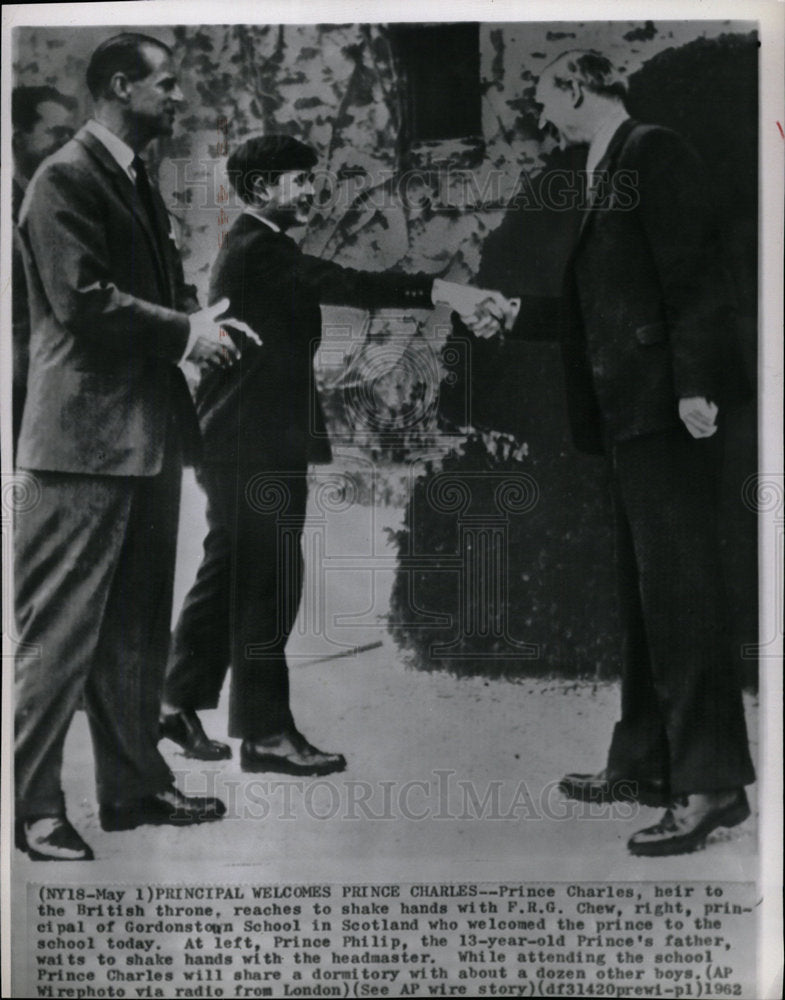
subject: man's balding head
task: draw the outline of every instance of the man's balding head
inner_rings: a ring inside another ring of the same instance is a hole
[[[536,100],[541,106],[540,127],[550,122],[558,131],[564,144],[584,142],[590,139],[598,121],[607,115],[610,105],[624,105],[627,91],[626,83],[608,57],[594,50],[572,50],[561,54],[543,69],[537,85]]]
[[[591,93],[618,100],[625,101],[627,93],[626,81],[616,69],[609,58],[603,54],[594,50],[573,50],[563,53],[545,67],[540,79],[550,76],[556,86],[562,89],[570,89],[574,81]]]

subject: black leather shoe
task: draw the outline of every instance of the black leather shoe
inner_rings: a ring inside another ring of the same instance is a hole
[[[195,711],[191,709],[184,709],[175,713],[162,716],[160,720],[160,737],[169,739],[181,746],[186,756],[202,760],[214,760],[231,758],[231,748],[226,744],[211,739],[207,736]]]
[[[101,826],[105,831],[115,831],[132,829],[144,824],[155,825],[171,824],[176,825],[186,825],[212,821],[220,818],[226,813],[226,807],[222,801],[214,797],[187,796],[172,786],[156,794],[139,799],[115,803],[101,803],[99,810]]]
[[[90,861],[94,859],[93,851],[84,841],[65,816],[31,818],[26,820],[17,820],[15,826],[15,843],[17,848],[27,853],[32,860],[43,861]]]
[[[633,855],[652,857],[688,853],[703,847],[707,836],[719,827],[734,827],[749,817],[750,811],[746,793],[742,788],[731,801],[721,806],[699,801],[705,796],[689,796],[680,800],[669,808],[657,824],[639,831],[629,839],[628,848]]]
[[[664,780],[658,779],[645,780],[619,777],[609,777],[607,771],[604,770],[595,775],[575,773],[566,774],[559,783],[559,789],[569,798],[581,801],[600,804],[621,801],[635,802],[651,806],[662,806],[667,804],[667,791]]]
[[[269,746],[245,739],[241,746],[241,767],[243,771],[258,772],[273,772],[303,776],[316,776],[343,771],[346,767],[346,758],[341,754],[333,754],[324,752],[311,745],[299,731],[294,730],[286,733],[281,740],[283,747],[277,751],[274,743]]]

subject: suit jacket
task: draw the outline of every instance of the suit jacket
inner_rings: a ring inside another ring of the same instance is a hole
[[[697,155],[677,133],[663,127],[641,124],[629,119],[619,127],[597,169],[601,176],[592,207],[585,212],[567,268],[561,302],[530,297],[524,300],[513,334],[532,339],[553,339],[555,330],[560,333],[573,438],[582,451],[602,451],[606,440],[621,441],[679,426],[678,399],[703,395],[722,406],[740,399],[747,391],[733,325],[733,306],[722,270],[717,236],[705,198],[706,189]]]
[[[228,295],[231,315],[245,321],[263,340],[261,348],[243,336],[241,360],[229,369],[208,372],[197,387],[196,399],[206,461],[257,464],[283,470],[301,470],[310,459],[329,460],[329,450],[321,409],[313,383],[313,358],[320,342],[322,325],[320,303],[351,305],[366,308],[397,306],[413,308],[430,308],[432,279],[426,276],[355,271],[303,253],[292,239],[245,212],[234,223],[217,258],[211,275],[210,302]]]
[[[166,430],[171,420],[179,420],[188,447],[192,452],[199,433],[185,380],[177,365],[188,341],[189,323],[185,313],[198,308],[193,292],[184,282],[179,253],[168,235],[169,226],[164,205],[157,193],[155,225],[139,201],[135,186],[100,142],[83,130],[43,163],[30,182],[21,210],[19,227],[27,281],[31,325],[28,389],[16,464],[30,469],[123,476],[151,476],[161,470]]]
[[[29,359],[29,344],[30,332],[28,298],[24,270],[24,259],[21,241],[17,228],[19,214],[24,196],[23,190],[14,177],[12,184],[12,217],[14,225],[12,240],[12,319],[13,341],[13,371],[12,394],[13,420],[13,444],[16,449],[24,405]]]
[[[620,441],[678,426],[678,398],[707,395],[723,408],[749,394],[734,324],[734,303],[730,300],[698,158],[679,135],[668,129],[627,120],[619,127],[597,169],[602,177],[590,208],[577,212],[559,212],[558,229],[572,244],[564,259],[561,295],[524,295],[516,324],[502,341],[477,341],[456,321],[456,336],[469,340],[475,379],[484,373],[492,378],[525,364],[525,340],[560,340],[566,381],[568,412],[574,441],[579,450],[600,453],[610,441]],[[479,283],[515,296],[531,283],[532,260],[508,253],[514,266],[486,263],[484,254]],[[538,218],[529,211],[510,212],[488,244],[509,245],[503,234],[523,226],[530,230]],[[584,154],[578,148],[563,172],[579,178]],[[495,423],[486,401],[477,400],[477,392],[488,388],[469,387],[486,424]]]

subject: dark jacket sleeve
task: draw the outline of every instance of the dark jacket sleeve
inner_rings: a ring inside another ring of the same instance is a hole
[[[162,200],[160,200],[161,208],[170,225],[173,234],[170,240],[170,249],[174,281],[174,299],[177,310],[186,314],[192,313],[200,310],[196,286],[185,281],[181,255],[179,250],[180,240],[179,228],[180,224],[176,216],[168,212]],[[178,239],[173,238],[176,232]]]
[[[562,317],[563,303],[562,298],[528,295],[521,297],[521,306],[510,334],[513,338],[535,341],[556,341],[562,338]]]
[[[182,313],[123,292],[115,284],[110,268],[111,257],[102,220],[103,209],[89,177],[72,164],[54,163],[37,175],[22,208],[20,231],[26,241],[49,304],[57,320],[76,337],[91,338],[112,349],[124,349],[179,361],[185,349],[189,331],[189,319]]]
[[[638,175],[638,214],[656,265],[672,354],[674,389],[677,397],[703,396],[716,397],[721,360],[724,317],[722,313],[723,289],[712,234],[710,214],[705,195],[706,186],[697,156],[677,133],[663,129],[652,129],[643,134],[635,158]]]
[[[362,271],[341,266],[333,262],[298,252],[290,258],[298,286],[313,294],[321,304],[346,305],[369,309],[390,306],[417,308],[430,308],[433,279],[428,275]]]
[[[190,314],[199,311],[201,308],[198,299],[196,286],[185,282],[182,266],[178,259],[176,266],[176,283],[175,300],[179,311],[186,314]]]
[[[543,296],[522,296],[520,309],[511,330],[504,332],[504,335],[517,340],[555,342],[562,339],[563,323],[563,302],[562,298]],[[453,330],[456,335],[467,338],[474,336],[463,323],[457,313],[452,313]]]

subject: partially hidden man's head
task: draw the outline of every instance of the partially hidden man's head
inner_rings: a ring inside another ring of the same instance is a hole
[[[175,73],[171,49],[160,40],[140,33],[128,32],[113,36],[102,43],[92,54],[86,75],[87,86],[97,108],[110,105],[113,112],[119,112],[127,125],[133,130],[139,148],[152,139],[172,132],[175,115],[184,98]]]
[[[288,135],[266,135],[246,140],[232,152],[227,162],[227,169],[230,182],[240,198],[246,205],[256,208],[284,230],[307,222],[314,200],[313,169],[319,160],[313,148]]]
[[[62,146],[74,133],[77,103],[74,98],[61,93],[51,86],[21,86],[13,89],[12,98],[13,157],[16,169],[24,178],[29,179],[43,160]]]
[[[626,82],[608,57],[594,50],[572,50],[562,54],[545,67],[539,78],[535,99],[542,108],[539,121],[540,129],[549,123],[558,131],[563,146],[590,141],[598,122],[606,115],[613,104],[624,106],[627,93]]]

